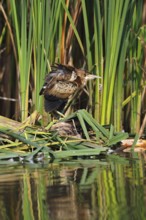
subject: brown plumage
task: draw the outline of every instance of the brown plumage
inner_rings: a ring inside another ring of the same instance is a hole
[[[45,82],[39,94],[44,96],[45,106],[45,110],[46,112],[50,112],[63,109],[66,103],[70,96],[74,94],[76,91],[85,86],[87,80],[90,79],[97,78],[97,76],[89,74],[85,71],[68,65],[56,64],[52,66],[52,70],[47,74],[45,78]]]

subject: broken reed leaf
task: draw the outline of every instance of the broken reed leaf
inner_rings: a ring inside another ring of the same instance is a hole
[[[84,126],[86,126],[85,122],[88,124],[95,133],[98,141],[99,139],[99,138],[103,140],[103,142],[106,142],[109,137],[109,131],[102,126],[93,118],[91,114],[89,114],[86,110],[82,109],[83,110],[78,110],[78,111],[65,118],[60,120],[61,121],[68,121],[72,119],[78,118],[78,119],[86,137],[86,139],[89,135],[88,134],[87,127]]]
[[[79,110],[80,113],[84,119],[91,127],[94,131],[95,131],[99,130],[102,134],[103,135],[108,138],[109,138],[109,131],[102,126],[93,118],[91,114],[90,114],[85,110]]]
[[[56,138],[60,144],[61,145],[66,149],[67,149],[67,145],[65,140],[61,139],[61,137],[57,136]]]
[[[18,154],[16,153],[14,153],[10,152],[12,153],[8,152],[1,152],[0,150],[0,160],[3,159],[9,159],[14,158],[18,158]]]
[[[86,141],[82,143],[83,145],[89,148],[94,148],[95,149],[100,148],[100,149],[105,147],[93,142],[88,142]]]
[[[65,117],[65,118],[60,119],[61,122],[68,121],[77,117],[77,112],[75,112],[71,114],[70,115]]]
[[[27,139],[21,135],[13,132],[12,130],[5,130],[7,129],[4,130],[0,128],[0,132],[1,132],[10,136],[16,139],[17,139],[22,142],[31,146],[33,146],[37,148],[40,147],[37,143],[33,142],[28,139]]]
[[[110,128],[109,139],[111,139],[114,135],[114,128],[112,124],[111,123]]]
[[[100,154],[101,152],[105,152],[108,148],[104,147],[105,148],[101,147],[102,148],[98,147],[99,148],[95,149],[90,150],[92,149],[80,150],[73,150],[63,151],[59,151],[53,152],[54,159],[64,159],[62,158],[77,156],[77,157],[80,156],[91,156],[95,155],[96,156]]]
[[[7,144],[0,145],[0,150],[3,149],[14,147],[16,147],[23,144],[21,143],[23,142],[16,143],[18,142],[13,142],[15,143]]]
[[[17,152],[13,150],[14,151],[7,149],[1,149],[0,152],[0,160],[3,159],[8,159],[17,158],[24,157],[29,155],[29,152]]]
[[[87,139],[89,139],[90,141],[90,139],[86,126],[82,116],[79,112],[77,112],[77,116],[83,131],[86,138]]]
[[[16,121],[3,116],[0,116],[0,127],[5,127],[6,128],[7,126],[7,129],[14,129],[12,130],[16,129],[16,130],[20,128],[22,125],[22,123]]]
[[[87,111],[83,110],[79,110],[68,117],[62,120],[58,120],[58,123],[62,122],[69,123],[68,120],[75,119],[75,124],[77,119],[78,119],[79,124],[81,131],[84,135],[85,138],[83,139],[80,137],[67,135],[62,137],[57,131],[53,132],[52,131],[48,131],[42,128],[30,125],[26,127],[20,132],[17,126],[17,130],[7,129],[4,124],[0,127],[0,131],[2,135],[1,141],[2,145],[0,149],[0,153],[4,153],[4,148],[6,153],[1,155],[0,159],[7,158],[11,158],[10,153],[12,150],[12,158],[14,157],[16,158],[22,156],[24,161],[28,161],[32,160],[37,157],[40,153],[49,155],[43,158],[47,159],[53,158],[59,159],[76,156],[87,156],[98,155],[103,152],[107,151],[111,145],[115,144],[128,137],[128,134],[123,132],[115,134],[113,125],[111,125],[109,129],[107,129],[100,125]],[[11,140],[7,142],[8,138]],[[5,139],[5,135],[6,136],[6,142]]]
[[[119,142],[123,140],[128,138],[129,137],[128,133],[120,132],[122,133],[119,133],[114,136],[110,139],[108,140],[110,141],[108,141],[106,146],[110,146],[114,145]]]
[[[68,143],[68,145],[67,143],[68,149],[73,150],[78,150],[78,149],[82,150],[87,149],[87,146],[83,145],[82,142],[75,143],[77,144],[70,142],[72,143]]]

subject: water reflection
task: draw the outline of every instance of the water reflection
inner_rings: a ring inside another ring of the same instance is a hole
[[[110,220],[133,219],[138,220],[145,219],[146,213],[146,188],[145,184],[146,180],[145,158],[141,155],[136,159],[125,159],[112,156],[108,157],[107,160],[103,161],[92,160],[92,161],[81,160],[69,162],[56,163],[47,165],[34,165],[37,167],[31,167],[26,165],[20,166],[0,166],[0,219],[3,220],[23,219],[48,220],[87,220],[91,219]]]

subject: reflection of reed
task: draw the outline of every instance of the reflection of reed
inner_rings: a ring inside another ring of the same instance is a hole
[[[0,168],[0,219],[13,219],[17,220],[21,219],[38,220],[100,220],[141,219],[141,220],[145,219],[146,213],[146,187],[145,182],[146,178],[145,165],[145,158],[141,155],[138,160],[129,161],[117,156],[111,155],[108,162],[94,161],[94,166],[91,166],[93,161],[84,161],[84,164],[80,165],[83,160],[77,160],[75,165],[73,162],[70,167],[66,165],[60,166],[55,166],[51,165],[46,168],[29,170],[21,167],[21,169],[14,169],[10,168],[7,172]]]
[[[91,219],[90,212],[90,207],[87,200],[80,201],[78,197],[78,190],[75,184],[72,184],[68,185],[58,185],[49,187],[47,191],[47,202],[51,219],[60,220],[78,220],[82,219],[86,220]]]
[[[1,220],[8,219],[14,219],[16,220],[23,219],[22,208],[22,183],[21,185],[22,179],[22,170],[16,170],[12,167],[3,167],[3,165],[0,169],[0,218]]]
[[[81,220],[79,219],[86,220],[91,219],[95,220],[97,219],[101,220],[105,219],[115,219],[119,220],[121,216],[129,216],[129,212],[135,212],[132,207],[137,204],[137,198],[142,208],[145,204],[144,202],[142,206],[141,199],[143,197],[138,188],[134,188],[135,183],[142,176],[138,175],[134,177],[133,173],[142,173],[142,167],[137,164],[133,164],[134,168],[128,161],[124,160],[120,159],[115,163],[111,162],[100,166],[98,164],[94,167],[88,166],[91,168],[83,168],[75,166],[74,168],[70,168],[66,167],[54,169],[53,172],[46,173],[45,177],[41,174],[38,175],[38,179],[34,180],[33,191],[33,197],[37,199],[38,208],[37,209],[33,200],[33,205],[35,217],[37,220],[37,216],[40,212],[41,219],[44,216],[43,211],[48,216],[50,220]],[[136,212],[139,212],[139,206],[136,207]],[[146,188],[142,183],[141,187],[146,190]],[[34,196],[37,191],[37,198]],[[144,207],[142,209],[144,215]],[[128,178],[130,173],[130,179]]]

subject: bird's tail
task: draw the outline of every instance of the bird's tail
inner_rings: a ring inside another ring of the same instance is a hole
[[[57,99],[56,97],[53,99],[48,97],[44,97],[44,103],[45,111],[47,112],[51,112],[57,110],[61,112],[65,106],[67,102],[66,100],[61,99]]]

